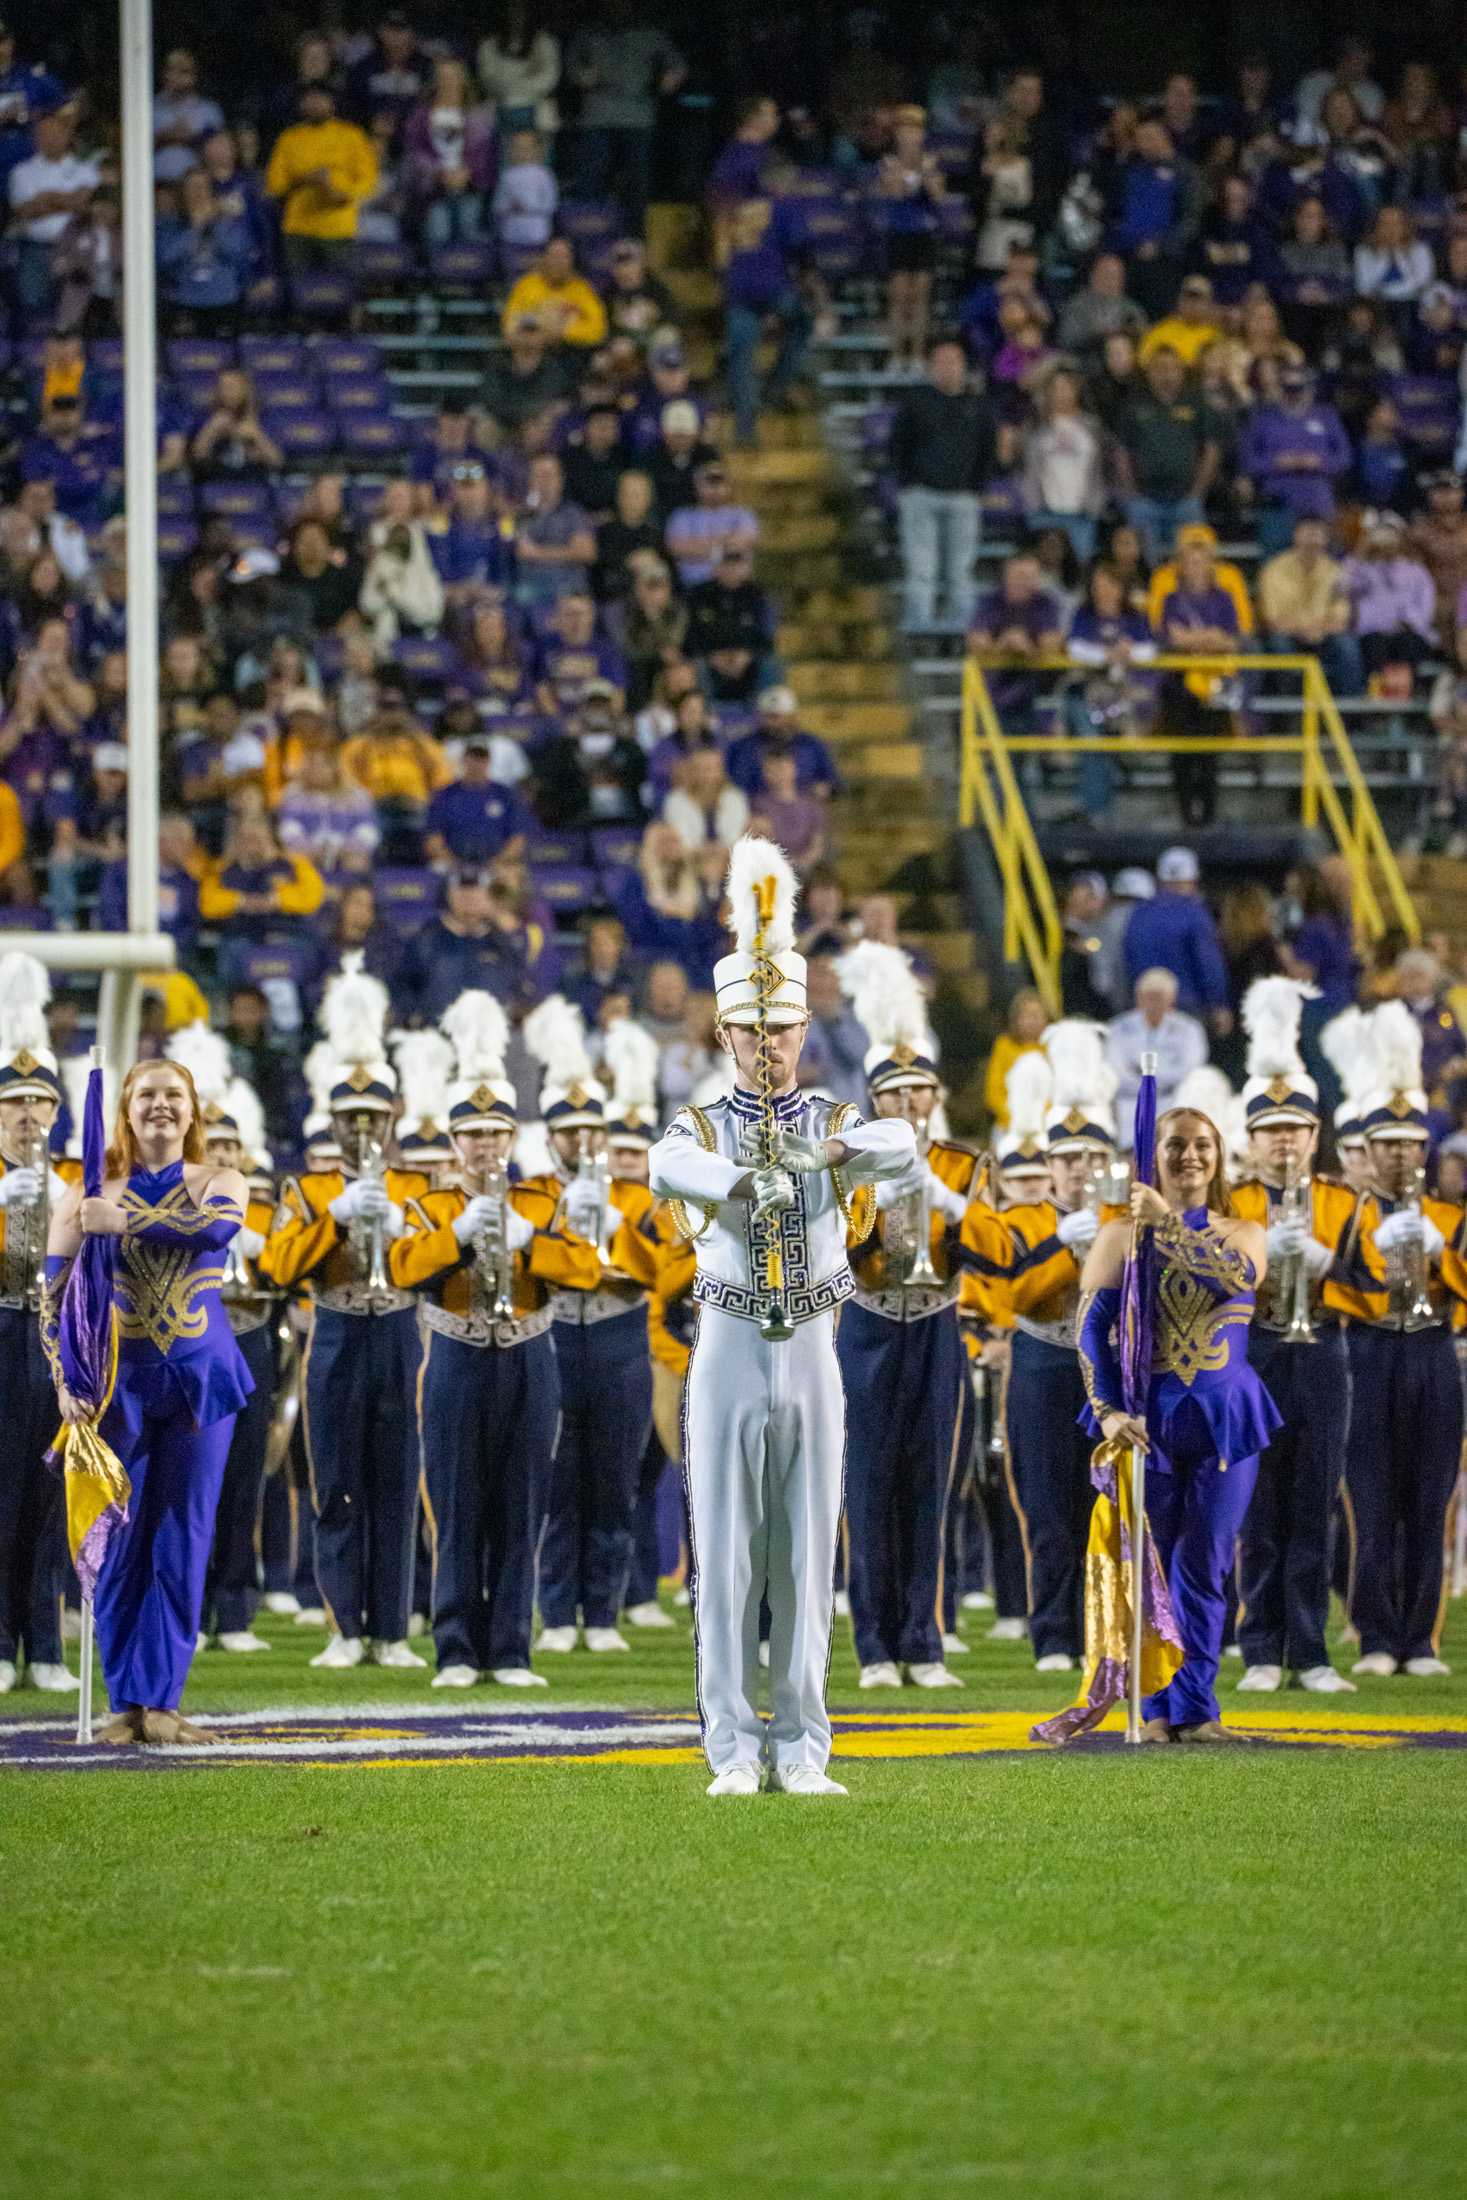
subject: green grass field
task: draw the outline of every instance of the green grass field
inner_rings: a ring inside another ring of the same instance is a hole
[[[1153,2196],[1158,2200],[1459,2194],[1467,2133],[1467,1981],[1462,1964],[1467,1753],[1383,1746],[837,1762],[850,1802],[710,1804],[700,1766],[475,1765],[384,1769],[271,1766],[126,1774],[0,1773],[0,1961],[11,2021],[0,2107],[0,2195],[278,2200],[659,2194]],[[307,1673],[318,1638],[270,1621],[271,1655],[199,1660],[187,1703],[191,1711],[427,1701],[426,1675]],[[692,1679],[685,1614],[677,1636],[639,1637],[635,1658],[551,1660],[552,1701],[686,1708]],[[1036,1681],[1021,1649],[986,1645],[975,1614],[966,1686],[927,1705],[1045,1710],[1064,1699],[1064,1682]],[[1442,1714],[1467,1727],[1467,1679],[1367,1683],[1341,1715]],[[843,1629],[831,1702],[865,1707]],[[36,1718],[55,1701],[15,1694],[3,1716]],[[1467,1624],[1457,1617],[1446,1650],[1467,1673]]]

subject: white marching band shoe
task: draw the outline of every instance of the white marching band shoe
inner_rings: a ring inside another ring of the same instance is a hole
[[[1296,1676],[1298,1686],[1308,1692],[1325,1694],[1358,1692],[1353,1683],[1335,1670],[1331,1665],[1326,1664],[1301,1670]]]
[[[269,1613],[279,1616],[295,1616],[300,1614],[302,1610],[299,1600],[291,1591],[266,1592],[262,1599],[263,1608]]]
[[[942,1648],[946,1657],[969,1655],[971,1646],[965,1639],[954,1632],[949,1631],[942,1634]]]
[[[897,1665],[891,1661],[879,1661],[860,1668],[858,1686],[864,1690],[883,1688],[900,1688],[902,1684],[901,1674]]]
[[[252,1629],[222,1631],[217,1638],[217,1647],[223,1651],[240,1654],[269,1650],[271,1646],[268,1641],[254,1633]]]
[[[360,1665],[366,1657],[366,1644],[360,1637],[346,1638],[338,1633],[332,1636],[326,1647],[308,1662],[315,1669],[349,1669]]]
[[[626,1622],[635,1628],[649,1630],[672,1630],[677,1624],[655,1599],[626,1607],[623,1616]]]
[[[63,1694],[77,1692],[80,1688],[80,1679],[71,1673],[64,1665],[43,1662],[30,1665],[27,1676],[30,1686],[43,1692]]]
[[[398,1669],[425,1669],[427,1661],[412,1649],[404,1638],[392,1641],[375,1641],[372,1648],[371,1661],[381,1668]]]
[[[760,1792],[760,1775],[756,1766],[740,1763],[728,1767],[710,1782],[705,1792],[709,1797],[756,1797]]]
[[[499,1685],[515,1688],[548,1687],[548,1682],[543,1675],[535,1673],[527,1667],[494,1668],[491,1673],[492,1680]]]
[[[1418,1678],[1431,1677],[1445,1677],[1450,1675],[1451,1667],[1434,1654],[1406,1660],[1402,1669],[1407,1675]]]
[[[588,1651],[599,1654],[630,1651],[630,1645],[616,1627],[589,1627],[585,1628],[585,1644]]]
[[[1390,1653],[1376,1652],[1364,1655],[1356,1661],[1352,1668],[1353,1674],[1373,1677],[1392,1677],[1398,1670],[1398,1662]]]
[[[994,1606],[994,1597],[988,1592],[979,1590],[965,1593],[960,1600],[961,1609],[973,1611],[992,1610]]]
[[[432,1678],[430,1686],[435,1689],[462,1689],[471,1687],[477,1684],[479,1676],[476,1669],[466,1664],[452,1664],[440,1669]]]
[[[323,1628],[329,1624],[329,1617],[324,1607],[316,1606],[307,1606],[297,1609],[292,1620],[295,1626],[306,1628]]]
[[[770,1645],[767,1640],[759,1642],[758,1651],[758,1663],[761,1669],[768,1670],[770,1666]]]
[[[770,1792],[810,1798],[846,1797],[849,1791],[813,1766],[798,1764],[783,1769],[771,1768],[769,1779]]]
[[[834,1611],[836,1618],[849,1619],[851,1610],[849,1594],[847,1590],[837,1590],[834,1595]]]
[[[1260,1664],[1247,1667],[1235,1685],[1238,1692],[1272,1693],[1279,1690],[1283,1682],[1283,1670],[1280,1665]]]
[[[987,1640],[1000,1642],[1026,1640],[1028,1632],[1027,1620],[1009,1617],[997,1619],[988,1631]]]
[[[919,1688],[932,1689],[960,1687],[965,1685],[960,1676],[950,1672],[942,1662],[919,1662],[908,1664],[905,1669],[907,1682]]]
[[[1066,1653],[1052,1652],[1035,1659],[1035,1671],[1042,1674],[1067,1673],[1075,1669],[1075,1660]]]
[[[14,1662],[8,1659],[0,1660],[0,1694],[8,1693],[15,1688],[17,1681],[17,1668]]]
[[[574,1651],[579,1636],[575,1625],[543,1628],[534,1646],[536,1651],[554,1654],[568,1654]]]

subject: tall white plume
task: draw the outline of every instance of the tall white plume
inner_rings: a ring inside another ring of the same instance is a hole
[[[1050,1104],[1053,1082],[1049,1061],[1043,1051],[1037,1048],[1025,1052],[1016,1059],[1007,1073],[1006,1090],[1009,1112],[1008,1136],[1011,1140],[1038,1139],[1044,1131],[1047,1110]]]
[[[25,1049],[50,1061],[50,1043],[45,1011],[51,995],[50,975],[39,959],[17,949],[0,954],[0,1052],[7,1058]]]
[[[759,836],[745,835],[732,846],[726,878],[726,890],[729,906],[728,921],[739,953],[751,953],[759,923],[756,888],[771,875],[775,882],[773,913],[764,938],[765,949],[774,956],[793,949],[798,884],[786,854],[775,843]]]
[[[1420,1026],[1403,1001],[1389,1000],[1380,1004],[1372,1014],[1371,1025],[1377,1056],[1377,1074],[1380,1087],[1389,1094],[1417,1090],[1421,1087],[1423,1040]]]
[[[166,1051],[169,1058],[189,1071],[202,1105],[226,1105],[226,1095],[233,1074],[228,1043],[203,1022],[196,1021],[175,1031],[167,1040]]]
[[[1117,1090],[1118,1080],[1108,1057],[1104,1025],[1078,1018],[1064,1018],[1049,1026],[1042,1036],[1042,1045],[1052,1073],[1052,1109],[1107,1110]]]
[[[1382,1081],[1378,1037],[1371,1017],[1357,1006],[1351,1006],[1332,1019],[1323,1029],[1320,1041],[1323,1052],[1334,1069],[1347,1099],[1354,1101],[1378,1088]]]
[[[360,951],[342,956],[342,970],[328,981],[320,1012],[320,1025],[338,1063],[351,1066],[387,1067],[385,1034],[390,1002],[386,987],[363,969]]]
[[[646,1030],[631,1017],[617,1019],[606,1032],[603,1051],[605,1067],[610,1077],[614,1102],[618,1109],[634,1108],[654,1113],[657,1106],[657,1078],[660,1056],[656,1042]]]
[[[313,1045],[304,1058],[303,1070],[311,1097],[313,1113],[324,1115],[329,1112],[330,1094],[337,1077],[337,1059],[330,1041],[323,1037]]]
[[[522,1028],[526,1049],[542,1067],[547,1084],[562,1086],[580,1082],[589,1086],[594,1082],[581,1011],[561,994],[550,994],[525,1020]]]
[[[1315,988],[1285,976],[1262,978],[1249,987],[1242,1004],[1242,1018],[1249,1040],[1246,1070],[1250,1078],[1268,1079],[1301,1075],[1305,1071],[1297,1043],[1304,1001],[1318,996]]]
[[[452,1047],[458,1080],[469,1084],[503,1078],[509,1037],[508,1018],[499,1000],[485,989],[469,989],[460,994],[441,1018],[439,1029]]]
[[[878,1047],[884,1055],[901,1042],[924,1051],[927,1034],[927,1006],[909,956],[900,948],[874,941],[862,941],[849,948],[836,962],[837,975],[858,1022],[863,1026],[874,1049]]]
[[[240,1146],[247,1161],[269,1165],[264,1111],[254,1088],[244,1079],[236,1076],[230,1079],[221,1104],[238,1125]]]
[[[419,1128],[425,1123],[445,1124],[448,1086],[455,1056],[450,1042],[436,1029],[401,1031],[392,1035],[392,1046],[403,1110],[400,1128]]]

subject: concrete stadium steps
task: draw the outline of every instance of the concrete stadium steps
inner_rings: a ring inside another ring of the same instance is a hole
[[[1444,856],[1402,857],[1402,871],[1420,917],[1423,936],[1439,929],[1458,939],[1467,933],[1467,860]]]

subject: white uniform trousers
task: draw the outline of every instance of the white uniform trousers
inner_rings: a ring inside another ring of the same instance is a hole
[[[698,1696],[705,1752],[715,1775],[735,1764],[826,1767],[832,1734],[825,1703],[833,1617],[833,1575],[844,1475],[845,1399],[835,1348],[833,1310],[803,1323],[783,1344],[764,1341],[756,1323],[702,1306],[685,1391],[685,1462],[692,1528]],[[766,1732],[757,1712],[759,1608],[766,1585],[771,1617],[769,1678],[772,1716]]]

